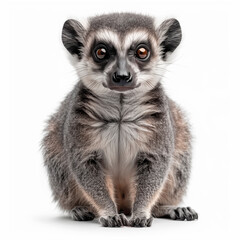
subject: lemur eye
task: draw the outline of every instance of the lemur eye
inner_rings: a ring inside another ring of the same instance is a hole
[[[148,55],[148,50],[143,47],[140,47],[137,51],[137,57],[141,59],[145,59]]]
[[[98,48],[96,51],[96,57],[101,60],[105,58],[107,54],[107,50],[106,49],[102,47],[103,48]]]
[[[149,55],[149,50],[145,47],[143,46],[139,46],[137,49],[136,53],[136,57],[141,60],[145,60],[148,59]]]

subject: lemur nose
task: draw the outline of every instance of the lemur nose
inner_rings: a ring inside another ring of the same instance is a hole
[[[126,76],[125,74],[123,75],[119,74],[116,72],[115,72],[112,77],[113,82],[118,85],[122,85],[123,86],[131,82],[132,80],[132,76],[129,71]]]

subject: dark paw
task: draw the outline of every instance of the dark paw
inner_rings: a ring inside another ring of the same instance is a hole
[[[95,217],[95,215],[91,212],[90,212],[88,208],[84,207],[75,207],[75,208],[71,210],[70,214],[73,220],[78,221],[90,221],[94,219]]]
[[[150,227],[152,223],[153,219],[152,217],[148,218],[144,217],[132,217],[134,218],[130,219],[129,224],[130,226],[135,227]]]
[[[99,222],[100,220],[101,225],[104,227],[115,227],[128,226],[128,220],[124,214],[117,214],[117,215],[105,217],[100,217]]]
[[[183,220],[181,221],[185,220],[190,221],[198,219],[198,215],[194,210],[189,207],[186,208],[182,207],[183,208],[179,207],[175,209],[174,209],[169,213],[169,217],[174,220]]]

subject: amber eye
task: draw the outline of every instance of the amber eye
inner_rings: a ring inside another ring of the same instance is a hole
[[[101,60],[105,58],[107,54],[107,52],[105,48],[100,48],[96,50],[96,57]]]
[[[149,55],[149,51],[144,47],[139,47],[136,52],[136,57],[142,60],[143,60],[147,59]]]

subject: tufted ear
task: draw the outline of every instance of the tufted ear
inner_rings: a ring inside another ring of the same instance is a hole
[[[73,55],[76,54],[80,60],[82,57],[82,49],[84,46],[84,36],[86,31],[82,25],[78,21],[71,19],[69,19],[64,23],[62,31],[62,41],[67,50]]]
[[[159,39],[161,48],[163,49],[162,52],[162,56],[163,60],[166,60],[168,54],[173,52],[178,46],[180,43],[182,38],[182,34],[180,25],[177,19],[172,18],[167,20],[166,20],[158,27],[157,32]]]

